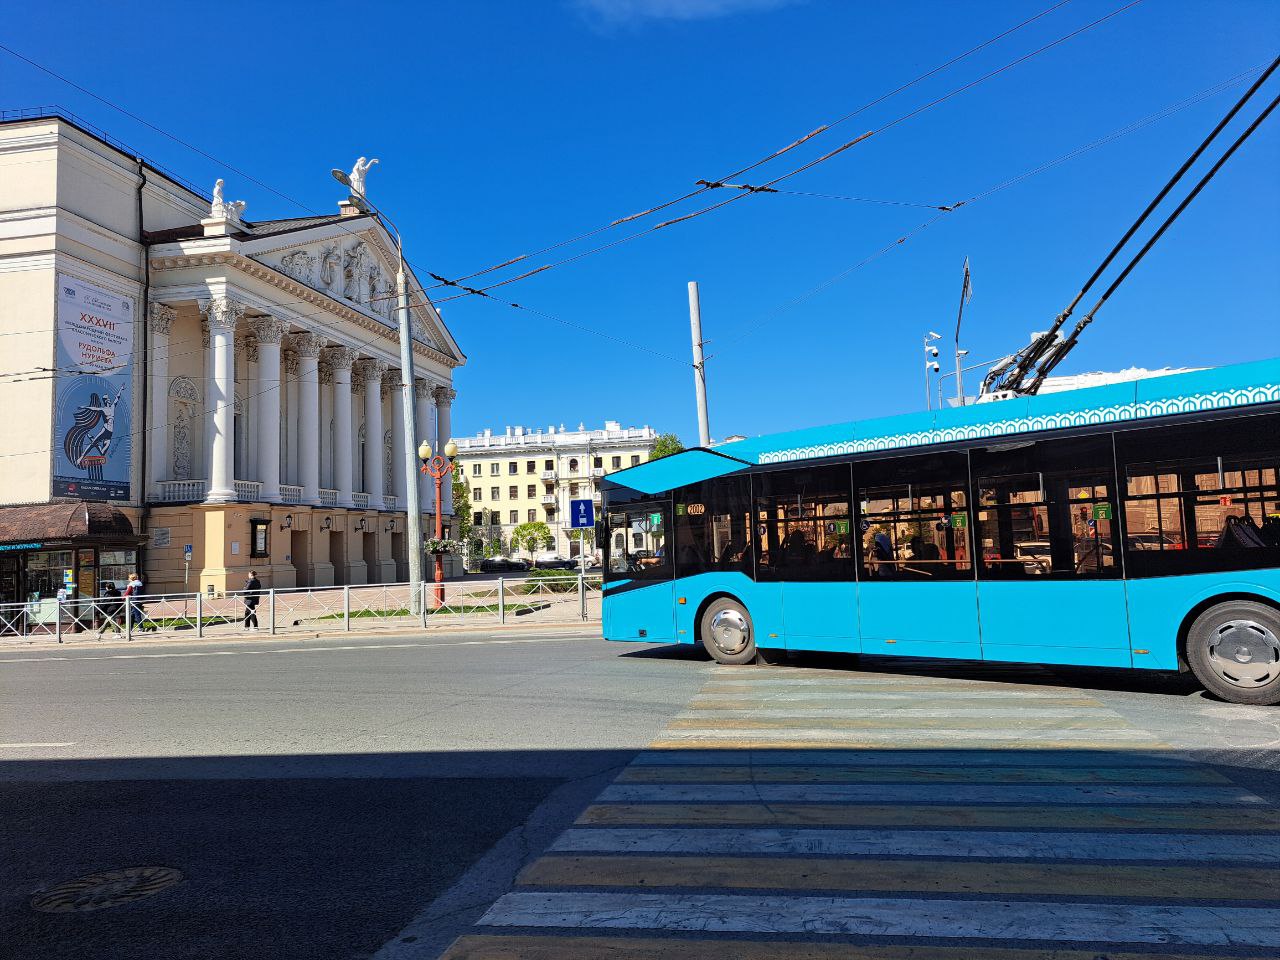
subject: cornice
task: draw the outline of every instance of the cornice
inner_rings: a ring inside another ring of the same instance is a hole
[[[151,269],[156,272],[211,266],[227,267],[276,287],[299,301],[315,306],[338,318],[385,339],[398,343],[398,331],[382,321],[344,304],[310,287],[296,281],[271,267],[238,253],[226,251],[212,251],[152,256]],[[451,369],[461,366],[461,361],[441,351],[415,340],[413,344],[415,354],[429,358]]]

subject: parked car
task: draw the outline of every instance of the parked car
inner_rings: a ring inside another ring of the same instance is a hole
[[[577,560],[568,559],[554,554],[537,555],[535,566],[539,569],[575,569],[577,566]]]
[[[498,557],[490,557],[482,560],[479,567],[480,571],[485,573],[496,572],[523,572],[529,570],[529,562],[518,558]]]

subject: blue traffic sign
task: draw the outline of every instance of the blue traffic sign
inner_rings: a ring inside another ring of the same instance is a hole
[[[589,528],[594,526],[594,502],[589,499],[570,500],[571,528]]]

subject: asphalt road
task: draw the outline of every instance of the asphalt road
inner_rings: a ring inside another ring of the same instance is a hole
[[[5,836],[0,866],[0,954],[7,958],[354,958],[370,956],[502,839],[541,808],[550,830],[577,811],[579,790],[591,791],[646,744],[694,692],[709,665],[687,656],[627,656],[642,649],[560,631],[307,641],[106,645],[0,650],[0,816]],[[47,915],[27,906],[33,892],[77,877],[134,866],[169,866],[184,873],[184,881],[145,900],[91,912]]]
[[[108,644],[0,649],[0,814],[5,825],[0,884],[0,956],[26,958],[430,958],[459,940],[451,957],[793,956],[797,934],[815,958],[848,937],[785,912],[814,891],[828,898],[898,884],[914,926],[889,943],[936,943],[946,927],[927,913],[938,882],[966,892],[1017,883],[1059,895],[1071,864],[1013,867],[960,859],[918,900],[899,861],[915,848],[857,862],[843,875],[821,846],[847,840],[861,817],[916,831],[944,813],[966,829],[985,819],[1050,830],[1024,842],[1062,844],[1058,831],[1118,816],[1113,807],[1071,805],[1077,792],[1114,791],[1118,797],[1223,796],[1222,809],[1179,806],[1180,828],[1164,823],[1165,807],[1142,805],[1156,833],[1216,844],[1212,831],[1261,831],[1266,845],[1280,828],[1280,710],[1235,707],[1208,700],[1185,678],[1108,671],[809,656],[782,668],[716,668],[690,649],[615,644],[551,630],[312,640]],[[41,913],[30,908],[32,894],[96,872],[139,866],[174,867],[184,879],[146,899],[89,912]],[[760,855],[755,834],[792,816],[807,825],[800,858],[701,857],[695,849],[660,858],[608,843],[747,843],[739,853]],[[1209,907],[1276,900],[1221,873],[1183,883],[1211,887]],[[942,791],[924,804],[816,803],[810,795]],[[1175,882],[1155,860],[1124,876],[1080,881],[1080,890]],[[1051,798],[1041,810],[1008,807],[1000,791]],[[1189,757],[1193,772],[1163,772],[1164,755]],[[992,894],[967,912],[981,932]],[[630,953],[584,936],[624,936]],[[675,750],[696,774],[662,764]],[[954,793],[970,806],[932,807]],[[772,804],[769,791],[807,802]],[[974,835],[957,833],[946,842],[974,844]],[[742,931],[764,931],[749,950]],[[1099,934],[1092,956],[1113,943]],[[1233,956],[1272,955],[1240,947]],[[1123,894],[1114,909],[1136,908]]]

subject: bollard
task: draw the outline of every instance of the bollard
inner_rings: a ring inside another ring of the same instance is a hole
[[[350,631],[350,585],[343,585],[343,618],[344,630]]]
[[[270,588],[268,592],[269,635],[275,635],[276,631],[276,592],[274,588]]]
[[[199,592],[195,593],[196,625],[196,638],[203,638],[203,594]]]

